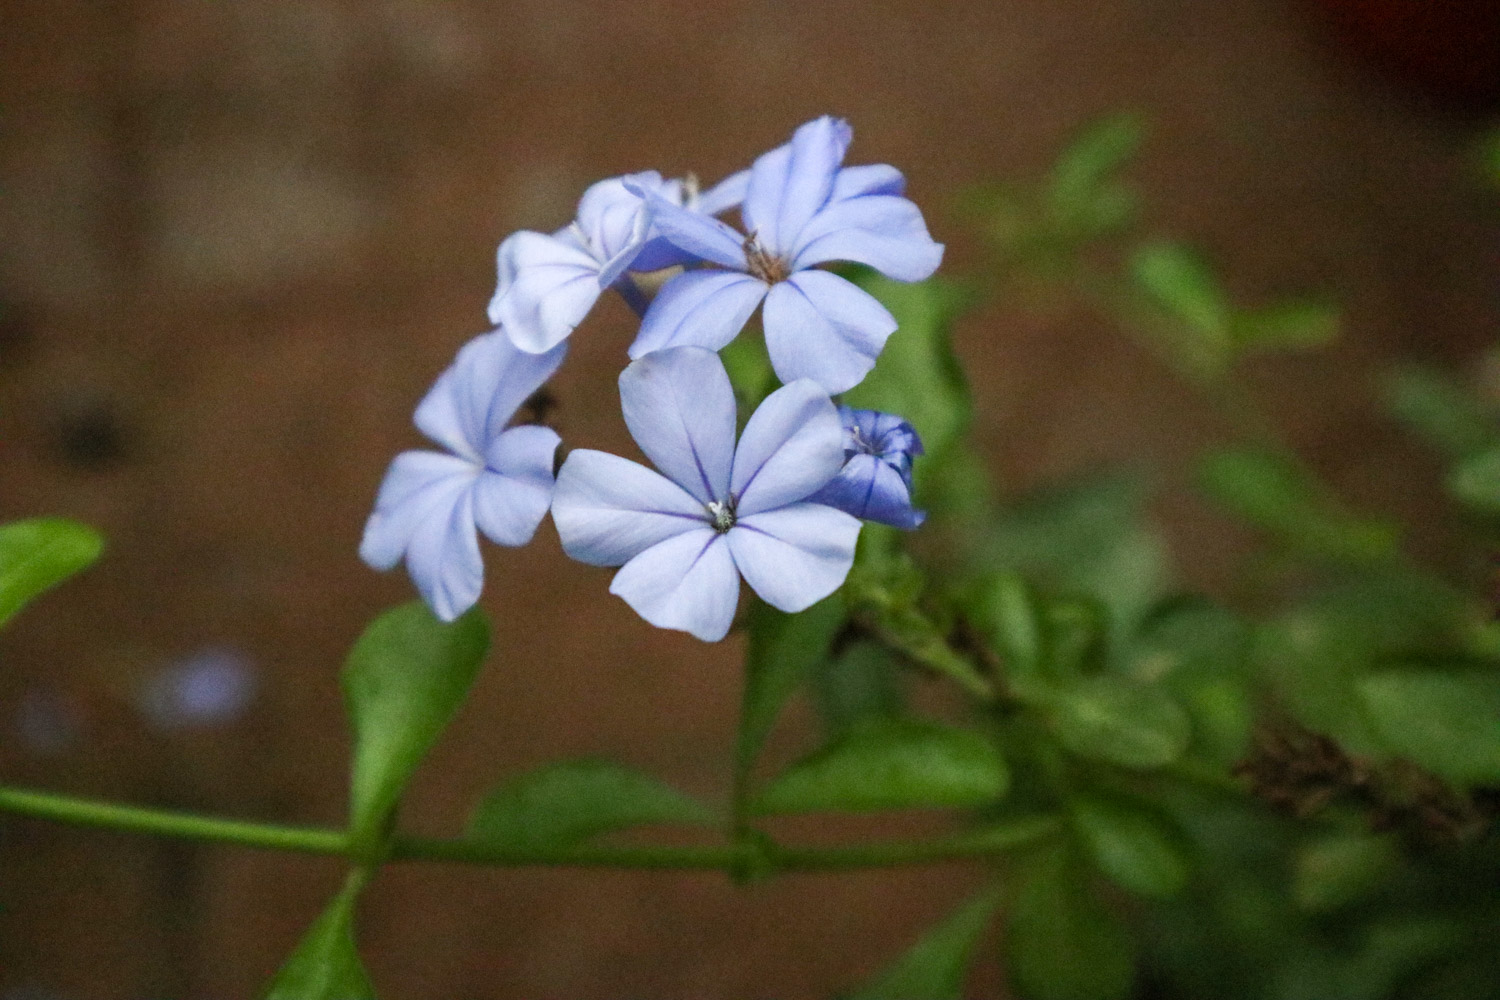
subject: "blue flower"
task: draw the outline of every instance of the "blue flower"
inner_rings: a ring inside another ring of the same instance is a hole
[[[559,473],[551,511],[564,548],[571,557],[593,565],[622,566],[609,588],[654,626],[687,631],[708,642],[726,635],[736,610],[741,575],[762,599],[785,612],[799,611],[838,589],[851,569],[860,522],[853,516],[807,499],[837,473],[844,461],[843,432],[829,395],[810,380],[795,381],[771,394],[751,416],[736,447],[736,409],[730,381],[717,354],[701,348],[687,347],[659,351],[629,365],[619,379],[625,421],[635,441],[662,473],[620,457],[589,449],[570,452]]]
[[[875,521],[907,530],[915,529],[925,521],[926,513],[911,506],[912,458],[923,453],[921,441],[914,428],[899,416],[872,410],[856,410],[840,405],[839,414],[843,424],[845,462],[839,474],[809,499],[835,507],[863,519]]]
[[[823,117],[799,127],[790,143],[761,156],[749,171],[742,209],[747,236],[704,213],[687,211],[640,184],[637,189],[652,206],[654,228],[667,240],[712,267],[687,270],[665,284],[647,312],[630,354],[633,359],[667,347],[690,345],[718,350],[734,338],[764,299],[763,325],[773,368],[784,383],[808,377],[832,394],[852,388],[871,368],[897,323],[887,310],[861,288],[815,265],[836,261],[863,263],[899,281],[920,281],[934,273],[944,248],[930,239],[919,209],[900,194],[903,182],[898,170],[882,165],[840,169],[852,132],[845,121]]]
[[[626,273],[630,270],[654,270],[686,262],[688,256],[655,235],[651,225],[652,208],[643,197],[643,192],[684,211],[717,213],[737,206],[744,196],[745,178],[738,174],[701,195],[694,180],[665,180],[655,170],[603,180],[589,187],[579,203],[575,222],[551,235],[530,231],[516,232],[501,243],[497,252],[498,286],[487,310],[491,322],[507,331],[518,347],[532,353],[544,353],[563,341],[586,316],[605,289],[613,287],[642,312],[646,306]]]
[[[360,555],[374,569],[389,570],[402,560],[425,601],[438,617],[449,622],[474,604],[482,588],[483,568],[476,531],[500,545],[519,546],[529,542],[552,500],[554,455],[560,439],[553,429],[537,426],[506,426],[523,402],[554,373],[567,351],[564,343],[541,355],[518,350],[505,331],[497,330],[468,342],[420,403],[413,418],[417,428],[449,452],[407,451],[394,458],[380,487],[361,542]]]

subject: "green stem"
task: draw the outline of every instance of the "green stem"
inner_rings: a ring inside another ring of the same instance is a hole
[[[831,847],[791,847],[753,842],[683,847],[574,845],[556,847],[510,848],[463,840],[397,836],[392,841],[388,861],[454,863],[494,867],[565,867],[734,872],[750,869],[778,872],[825,872],[941,863],[988,857],[1054,834],[1061,827],[1057,818],[1042,816],[926,841],[893,841]],[[89,827],[308,854],[349,856],[350,846],[346,832],[327,828],[280,826],[206,817],[187,813],[119,805],[23,789],[0,788],[0,811]]]

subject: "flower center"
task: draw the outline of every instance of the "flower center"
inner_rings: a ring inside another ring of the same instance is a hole
[[[751,275],[768,284],[773,284],[786,280],[790,273],[789,266],[785,260],[766,251],[758,242],[756,233],[751,233],[744,241],[742,245]]]
[[[706,505],[714,530],[721,534],[728,532],[736,524],[736,517],[733,500],[721,503],[717,501],[710,502]]]

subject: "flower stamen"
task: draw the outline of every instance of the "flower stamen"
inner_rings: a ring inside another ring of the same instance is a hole
[[[774,284],[786,280],[790,275],[790,267],[785,260],[766,251],[758,242],[756,233],[753,232],[744,239],[742,246],[747,260],[749,274],[768,284]]]

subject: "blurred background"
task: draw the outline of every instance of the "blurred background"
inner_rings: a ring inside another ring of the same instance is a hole
[[[897,164],[958,275],[980,267],[975,236],[952,208],[964,185],[1036,176],[1081,123],[1121,107],[1145,113],[1151,136],[1132,175],[1144,193],[1147,224],[1195,242],[1219,263],[1233,294],[1251,301],[1309,289],[1344,303],[1346,335],[1331,351],[1261,363],[1251,375],[1291,437],[1350,497],[1418,523],[1437,500],[1418,449],[1373,413],[1371,377],[1398,356],[1461,363],[1495,340],[1500,311],[1497,197],[1476,179],[1472,154],[1500,95],[1500,16],[1487,1],[1095,0],[629,3],[606,0],[6,0],[0,7],[0,520],[53,512],[96,524],[110,540],[104,561],[15,620],[0,639],[0,777],[11,783],[286,822],[340,823],[348,748],[335,672],[366,619],[412,593],[402,574],[376,575],[356,559],[358,537],[386,462],[416,441],[411,408],[463,341],[484,328],[496,244],[513,229],[559,227],[591,180],[647,167],[717,181],[818,113],[846,115],[856,130],[850,161]],[[785,879],[741,889],[716,876],[390,868],[365,898],[361,950],[387,997],[822,997],[859,980],[965,895],[975,873],[957,868]],[[715,646],[652,629],[606,592],[609,573],[566,561],[549,525],[524,550],[488,550],[485,606],[496,623],[493,657],[471,703],[416,781],[405,819],[416,832],[456,833],[480,791],[501,778],[562,755],[609,753],[711,800],[724,794],[740,680],[738,639]],[[117,836],[0,819],[0,999],[223,998],[254,995],[339,883],[339,863]],[[957,339],[977,394],[976,436],[1007,492],[1121,459],[1150,464],[1171,487],[1187,459],[1222,432],[1201,402],[1099,315],[1000,299],[964,319]],[[630,313],[612,300],[589,319],[556,386],[558,425],[568,443],[628,449],[613,384],[633,332]],[[1243,539],[1203,506],[1168,498],[1158,507],[1185,580],[1213,589]],[[1000,992],[990,961],[975,995]]]

